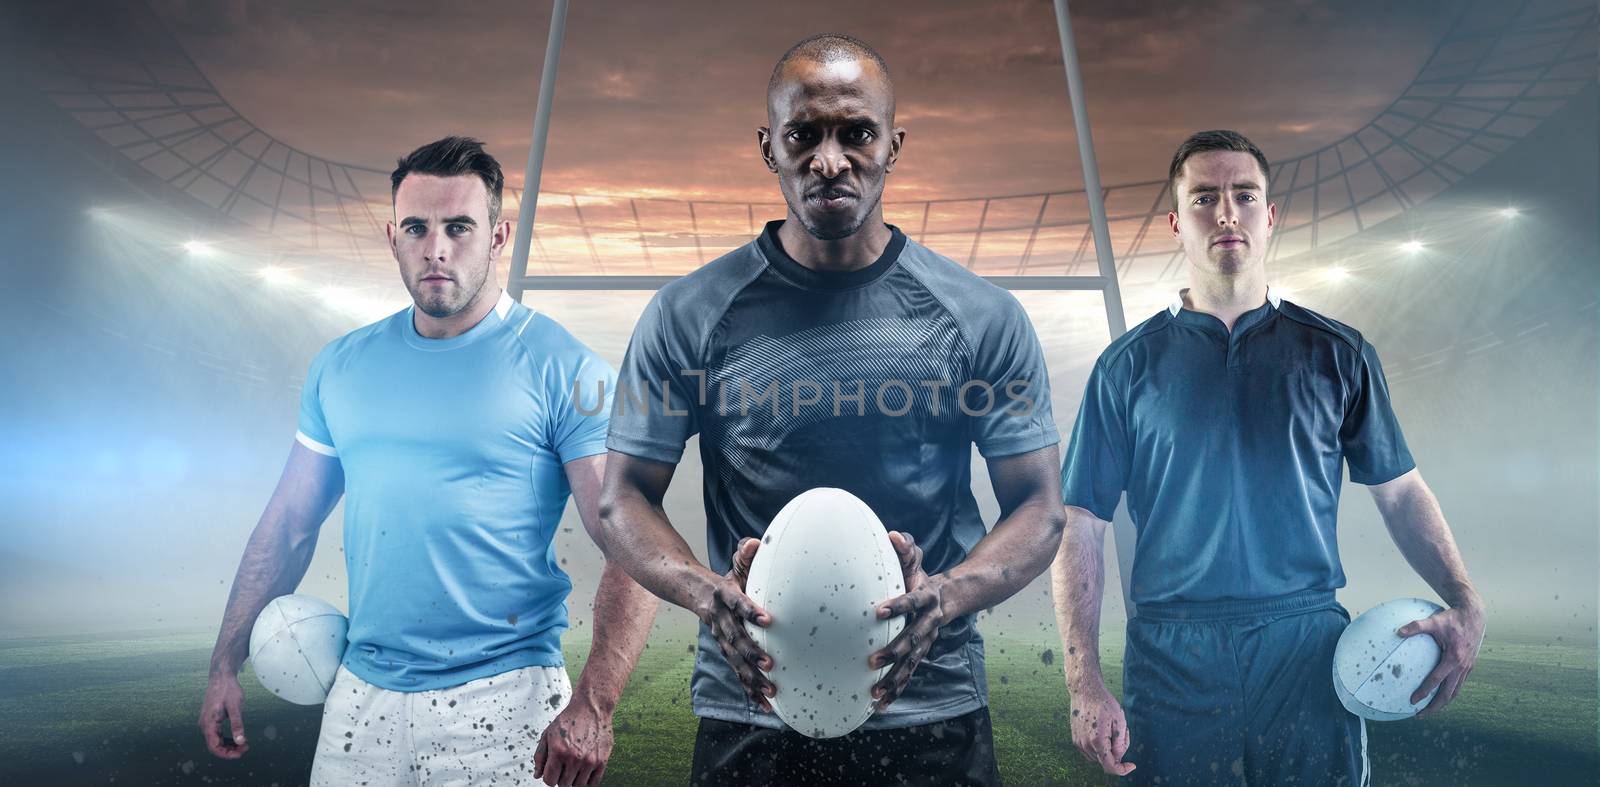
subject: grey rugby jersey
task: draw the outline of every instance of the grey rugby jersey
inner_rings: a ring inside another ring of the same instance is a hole
[[[971,445],[990,458],[1032,451],[1058,443],[1042,351],[1027,316],[1013,296],[894,230],[882,257],[863,269],[842,273],[813,271],[789,258],[776,238],[781,221],[770,223],[758,238],[661,289],[640,318],[623,362],[608,439],[610,450],[676,465],[690,436],[700,434],[710,567],[724,574],[739,539],[759,536],[786,502],[811,487],[841,487],[867,502],[888,529],[910,532],[925,552],[924,567],[931,575],[960,563],[986,531],[970,489]],[[867,722],[866,728],[904,727],[954,717],[987,704],[982,642],[969,615],[948,625],[900,699]],[[772,727],[782,726],[775,716],[760,712],[747,698],[706,626],[702,624],[691,692],[696,715]]]

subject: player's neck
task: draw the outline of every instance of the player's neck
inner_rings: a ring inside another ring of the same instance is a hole
[[[1231,332],[1236,321],[1243,314],[1261,306],[1267,300],[1267,287],[1263,268],[1258,266],[1235,276],[1223,276],[1209,275],[1191,268],[1190,275],[1190,286],[1181,292],[1184,308],[1214,316]]]
[[[419,336],[429,339],[448,339],[461,335],[475,326],[485,318],[499,300],[501,288],[491,285],[485,285],[474,299],[467,307],[456,313],[442,318],[433,317],[419,308],[412,308],[414,327]]]
[[[792,213],[779,228],[777,234],[785,252],[799,264],[811,270],[830,273],[847,272],[867,267],[880,258],[892,238],[892,233],[882,219],[880,206],[853,235],[834,240],[821,240],[810,234]]]

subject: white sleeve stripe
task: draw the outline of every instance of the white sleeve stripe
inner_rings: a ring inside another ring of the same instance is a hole
[[[1367,746],[1367,735],[1365,723],[1365,718],[1360,719],[1360,729],[1361,761],[1362,774],[1359,783],[1360,787],[1370,787],[1371,781],[1371,770]]]
[[[338,457],[338,452],[334,447],[323,443],[311,438],[301,431],[297,431],[295,437],[296,441],[310,450],[323,455],[331,457]]]

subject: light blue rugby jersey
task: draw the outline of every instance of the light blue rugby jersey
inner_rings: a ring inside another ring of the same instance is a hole
[[[565,601],[572,584],[559,566],[552,539],[570,493],[562,464],[604,452],[615,371],[556,322],[502,295],[494,309],[476,326],[456,337],[434,341],[415,332],[412,307],[332,341],[313,361],[302,393],[297,440],[308,448],[340,459],[346,482],[344,544],[349,584],[350,624],[345,666],[365,681],[403,692],[441,689],[522,667],[563,665],[559,636],[569,625]]]

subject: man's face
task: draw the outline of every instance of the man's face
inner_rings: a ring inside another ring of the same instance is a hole
[[[1177,193],[1177,210],[1169,214],[1169,225],[1190,263],[1212,274],[1232,276],[1262,262],[1275,222],[1275,205],[1267,202],[1265,195],[1266,183],[1263,171],[1251,153],[1232,151],[1204,151],[1185,160],[1175,185]]]
[[[769,122],[774,125],[757,130],[762,154],[770,170],[778,174],[781,189],[790,210],[812,236],[827,241],[851,236],[866,222],[880,202],[886,174],[894,168],[905,130],[891,127],[893,98],[887,77],[871,60],[836,60],[825,64],[799,58],[786,66],[783,80],[768,96]]]
[[[404,178],[395,194],[395,216],[386,228],[390,244],[405,284],[417,308],[437,319],[447,318],[465,309],[482,291],[509,234],[509,222],[489,223],[487,188],[479,177],[470,174],[446,177],[410,173]]]

